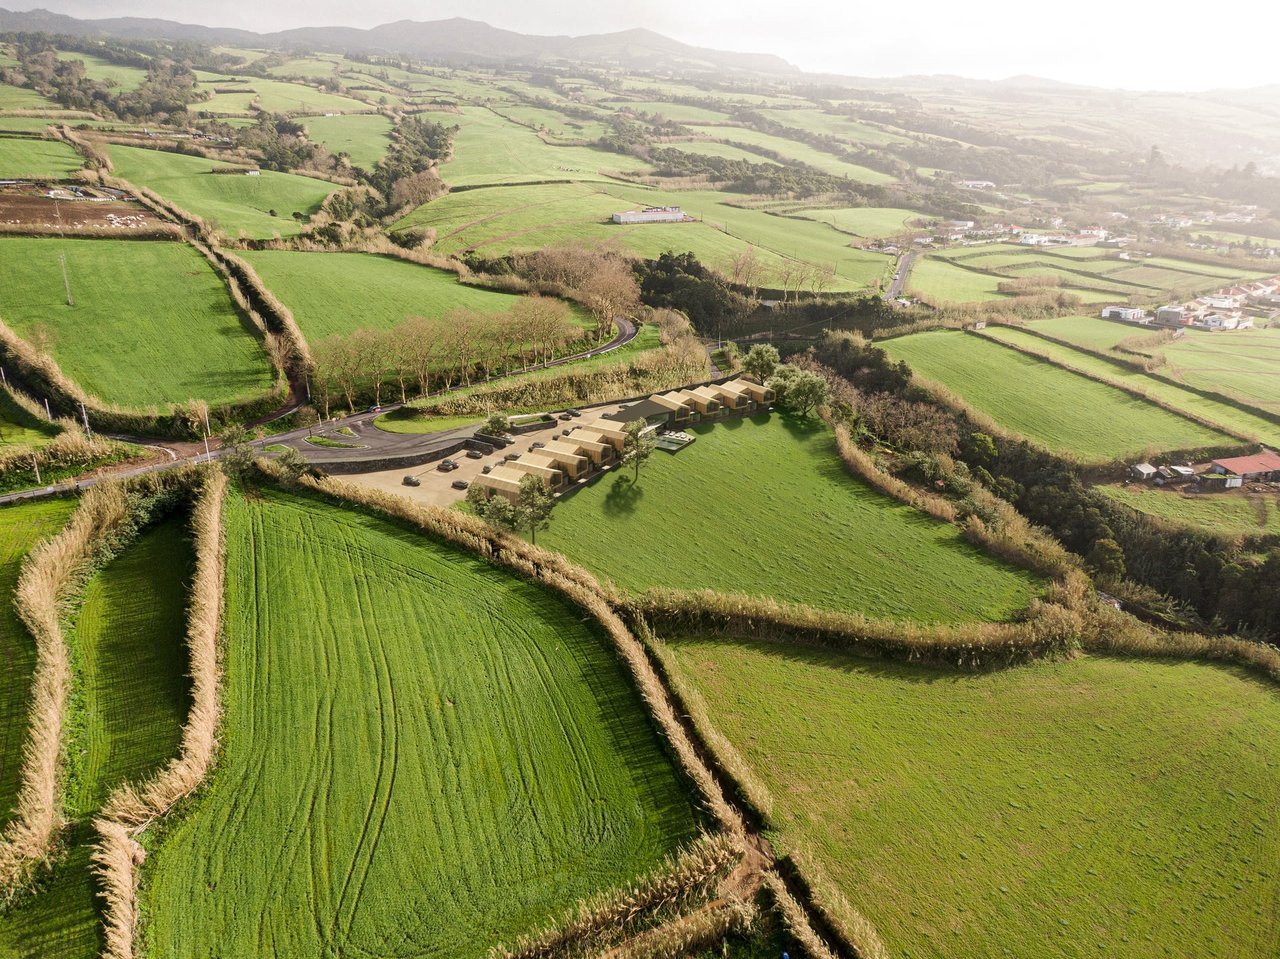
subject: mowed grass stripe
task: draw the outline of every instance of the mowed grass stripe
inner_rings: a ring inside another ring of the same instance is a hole
[[[89,855],[97,837],[89,818],[117,785],[151,777],[176,755],[187,707],[188,679],[185,653],[186,587],[194,559],[181,518],[174,517],[150,529],[90,581],[71,636],[76,682],[70,723],[67,851],[40,892],[0,918],[0,956],[48,959],[95,959],[103,950],[100,908]]]
[[[893,955],[912,959],[1119,956],[1134,959],[1177,956],[1265,959],[1280,950],[1280,824],[1273,812],[1280,795],[1280,697],[1274,687],[1232,670],[1200,664],[1085,658],[971,675],[860,660],[820,649],[682,639],[666,646],[677,672],[696,687],[718,729],[734,744],[774,797],[774,818],[783,848],[810,850],[829,880],[875,925]]]
[[[23,560],[34,545],[58,532],[74,510],[74,501],[66,499],[48,499],[40,501],[0,508],[0,830],[11,817],[19,786],[19,774],[27,726],[31,678],[35,663],[35,644],[13,608],[13,595]]]
[[[217,404],[265,394],[273,377],[263,347],[239,316],[222,280],[195,250],[183,243],[166,241],[0,237],[0,318],[28,341],[44,341],[65,373],[88,392],[109,403],[135,407],[202,399]],[[63,257],[74,304],[67,304],[62,261]]]
[[[1108,385],[1019,352],[987,338],[956,331],[934,331],[886,340],[882,345],[894,359],[905,361],[916,373],[951,390],[976,409],[996,420],[999,424],[1051,450],[1089,462],[1109,461],[1145,452],[1233,445],[1239,441]]]
[[[833,435],[818,421],[795,421],[774,413],[689,429],[697,441],[676,455],[656,452],[642,470],[638,487],[631,484],[629,470],[609,475],[563,501],[539,542],[631,590],[660,587],[742,593],[878,616],[933,622],[999,620],[1026,606],[1038,588],[1037,578],[996,560],[964,541],[955,526],[941,523],[874,490],[848,474],[835,449]]]
[[[214,780],[198,806],[153,853],[146,897],[148,956],[361,954],[483,956],[496,938],[511,941],[595,890],[622,883],[651,867],[696,829],[691,801],[607,641],[558,598],[470,557],[385,521],[316,501],[269,492],[251,501],[229,501],[224,754]]]

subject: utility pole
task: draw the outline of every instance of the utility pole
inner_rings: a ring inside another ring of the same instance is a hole
[[[3,367],[0,367],[0,382],[3,382],[4,385],[7,386],[7,377]]]
[[[66,259],[65,254],[59,256],[64,281],[64,285],[66,296],[66,302],[68,306],[75,306],[70,288],[66,265]]]
[[[44,406],[45,404],[47,418],[51,421],[54,420],[52,416],[51,411],[47,397],[44,400]]]
[[[41,481],[38,463],[34,451],[32,457],[33,466],[37,485],[39,485]]]
[[[90,427],[84,403],[80,400],[80,407],[85,430],[86,434],[92,435],[92,431]]]

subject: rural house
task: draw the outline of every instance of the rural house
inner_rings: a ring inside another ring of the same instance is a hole
[[[1211,464],[1209,473],[1216,475],[1238,476],[1244,481],[1270,481],[1280,479],[1280,454],[1267,450],[1258,454],[1215,460]]]

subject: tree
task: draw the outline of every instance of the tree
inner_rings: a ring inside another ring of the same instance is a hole
[[[536,544],[536,531],[549,528],[551,513],[557,502],[542,477],[527,475],[522,478],[517,501],[515,505],[519,527],[529,531],[531,543]]]
[[[1126,570],[1123,550],[1114,539],[1102,539],[1095,542],[1086,558],[1086,563],[1101,581],[1118,581],[1124,577]]]
[[[509,431],[509,421],[506,415],[498,413],[492,413],[484,422],[481,428],[481,432],[491,435],[498,436],[506,435]]]
[[[597,339],[603,339],[613,326],[616,317],[633,315],[640,307],[640,288],[629,265],[620,258],[610,258],[603,260],[578,290],[595,318]]]
[[[283,481],[286,486],[294,486],[310,470],[310,465],[297,449],[289,447],[280,453],[275,462],[282,470],[284,474]]]
[[[784,364],[777,367],[772,377],[768,381],[778,404],[801,416],[808,416],[816,406],[826,404],[830,399],[830,387],[823,377],[815,373]]]
[[[768,380],[772,376],[780,361],[779,351],[772,344],[754,344],[742,361],[742,370],[762,383]]]
[[[220,460],[224,472],[228,477],[242,486],[246,484],[253,470],[255,458],[254,450],[249,444],[250,437],[247,430],[242,426],[235,424],[227,428],[221,435],[222,450]]]
[[[648,424],[642,420],[636,420],[625,426],[621,458],[621,464],[634,466],[634,482],[638,483],[640,467],[649,459],[656,447],[652,434],[647,430]]]
[[[521,527],[521,517],[514,502],[502,495],[494,494],[485,488],[473,483],[468,490],[466,501],[475,515],[489,525],[497,529],[508,531],[514,531]]]

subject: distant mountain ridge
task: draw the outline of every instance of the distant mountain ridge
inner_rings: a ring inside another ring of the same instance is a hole
[[[243,30],[180,23],[163,19],[131,17],[85,20],[41,9],[19,12],[0,8],[0,31],[59,33],[80,36],[108,36],[125,39],[164,39],[193,41],[209,44],[404,56],[458,65],[534,64],[565,60],[635,68],[720,71],[725,70],[773,74],[798,74],[800,70],[781,58],[770,54],[741,53],[696,47],[645,29],[574,37],[529,35],[497,28],[483,22],[461,18],[425,22],[403,20],[367,29],[347,27],[305,27],[263,34]]]

